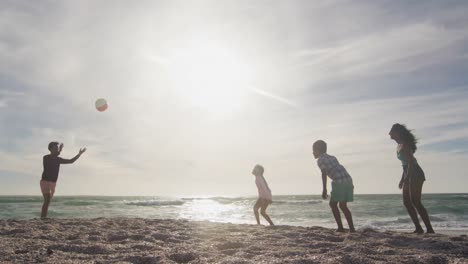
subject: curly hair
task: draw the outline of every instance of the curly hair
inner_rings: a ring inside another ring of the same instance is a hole
[[[405,146],[409,146],[413,152],[414,153],[416,152],[417,148],[417,144],[418,142],[416,138],[412,132],[412,130],[410,130],[403,124],[396,123],[392,126],[391,131],[394,132],[398,132]]]

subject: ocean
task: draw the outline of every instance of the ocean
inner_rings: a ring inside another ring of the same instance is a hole
[[[67,218],[130,217],[168,219],[181,219],[230,223],[247,223],[254,224],[255,220],[252,210],[256,197],[189,197],[185,198],[157,197],[126,197],[104,196],[58,196],[53,198],[49,211],[49,218]],[[413,225],[402,203],[401,195],[395,194],[386,195],[355,195],[355,201],[349,204],[357,228],[372,228],[382,230],[396,230],[413,229]],[[328,202],[317,195],[277,195],[267,211],[275,224],[280,225],[336,227]],[[427,208],[435,230],[468,230],[468,194],[423,194],[423,203]],[[42,197],[36,196],[0,196],[0,219],[30,219],[39,217],[42,203]],[[262,223],[266,223],[265,219],[261,219]],[[345,227],[347,226],[343,216]]]

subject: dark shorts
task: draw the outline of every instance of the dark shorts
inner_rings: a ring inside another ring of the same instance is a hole
[[[354,187],[352,184],[348,183],[338,183],[332,182],[331,201],[340,202],[352,202],[353,200],[354,191]]]
[[[419,179],[414,179],[409,182],[410,183],[405,183],[403,187],[402,194],[403,192],[403,199],[405,203],[407,202],[411,203],[420,202],[422,197],[422,190],[424,182],[424,180]]]
[[[413,170],[411,175],[408,174],[408,165],[404,165],[403,167],[405,178],[404,177],[405,183],[408,183],[412,181],[419,182],[424,181],[426,180],[424,171],[423,170],[419,165],[420,164],[415,163]]]

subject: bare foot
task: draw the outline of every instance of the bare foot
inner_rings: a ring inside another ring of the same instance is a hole
[[[421,228],[416,228],[416,230],[412,232],[415,234],[424,234],[424,230]]]
[[[334,232],[343,233],[345,232],[344,228],[339,228]]]
[[[353,227],[353,229],[350,229],[349,232],[352,233],[356,233],[356,231]]]
[[[432,229],[428,229],[427,232],[429,234],[433,234],[436,232]]]

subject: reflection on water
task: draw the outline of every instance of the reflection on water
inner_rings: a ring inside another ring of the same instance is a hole
[[[256,197],[212,197],[190,198],[152,197],[92,197],[88,196],[74,197],[68,197],[58,196],[53,199],[49,212],[49,217],[72,218],[129,217],[171,219],[185,219],[189,220],[255,224],[253,207]],[[355,223],[359,228],[370,227],[381,229],[410,229],[412,224],[403,205],[400,195],[355,195],[355,201],[349,204]],[[314,195],[274,196],[274,202],[268,208],[268,213],[276,225],[290,225],[335,227],[335,223],[327,201],[323,201],[320,196]],[[435,228],[444,229],[468,229],[468,206],[466,194],[424,194],[423,202],[429,212],[432,221]],[[43,198],[38,196],[0,196],[0,219],[18,219],[39,218]]]
[[[202,221],[206,220],[211,221],[220,222],[243,223],[242,218],[245,218],[244,208],[240,206],[233,204],[222,204],[216,201],[209,199],[196,199],[186,203],[180,208],[179,217],[182,218],[191,220]]]

